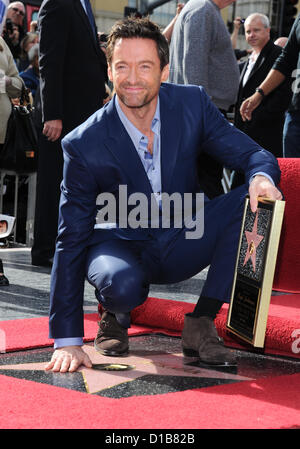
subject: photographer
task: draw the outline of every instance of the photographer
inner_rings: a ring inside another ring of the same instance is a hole
[[[9,48],[16,62],[17,62],[20,57],[21,53],[21,48],[20,43],[23,38],[25,34],[23,25],[25,14],[25,8],[23,2],[13,2],[8,5],[7,9],[7,13],[6,20],[3,30],[3,37]]]
[[[240,27],[244,24],[245,20],[246,19],[237,16],[233,23],[233,31],[231,35],[231,40],[234,51],[236,58],[238,61],[242,58],[247,56],[252,53],[252,49],[241,50],[236,48],[237,46],[237,41],[238,35],[240,31]]]

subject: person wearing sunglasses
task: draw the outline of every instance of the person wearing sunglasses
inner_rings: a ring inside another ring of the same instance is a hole
[[[7,10],[6,20],[4,28],[3,37],[10,49],[13,55],[15,61],[17,64],[21,54],[21,48],[20,44],[25,35],[25,32],[23,24],[25,15],[25,7],[23,3],[16,1],[18,2],[13,2],[8,5]]]
[[[23,22],[25,14],[25,7],[23,3],[18,1],[9,4],[7,8],[7,18],[12,20],[13,23],[19,26],[23,27]]]

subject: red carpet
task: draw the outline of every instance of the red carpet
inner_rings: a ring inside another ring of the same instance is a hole
[[[300,294],[272,296],[267,327],[264,353],[300,358]],[[130,330],[130,335],[135,335],[154,332],[160,332],[172,335],[180,335],[183,327],[184,314],[193,311],[193,304],[169,300],[163,300],[155,298],[148,298],[144,304],[133,311],[132,316],[132,326]],[[3,339],[5,336],[5,352],[52,345],[52,341],[48,339],[48,317],[24,319],[0,322],[0,341],[3,350]],[[225,327],[228,306],[224,305],[216,320],[216,325],[219,333],[224,339],[227,345],[233,347],[250,348],[227,332]],[[91,341],[96,336],[98,314],[85,314],[85,341]]]
[[[154,429],[213,429],[280,429],[300,428],[300,397],[299,393],[300,375],[299,374],[271,377],[173,393],[114,399],[78,392],[53,386],[0,375],[0,429]],[[300,345],[300,314],[299,305],[300,295],[273,296],[268,324],[265,353],[269,353],[299,357]],[[133,324],[129,334],[136,335],[140,333],[159,332],[176,335],[180,335],[183,324],[184,314],[192,310],[194,305],[181,302],[150,298],[132,313]],[[0,336],[6,336],[7,351],[52,345],[52,341],[48,339],[48,318],[43,318],[0,322]],[[86,340],[93,340],[97,330],[97,314],[86,314],[85,319],[85,328]],[[225,332],[224,328],[227,312],[225,306],[216,321],[220,333]],[[226,335],[226,343],[235,346],[235,341]],[[297,330],[297,336],[290,336]]]
[[[4,376],[0,376],[0,403],[6,405],[0,408],[0,428],[5,429],[195,429],[275,429],[300,427],[300,397],[298,393],[300,382],[300,374],[290,375],[224,385],[161,395],[133,397],[120,399],[114,399],[95,396],[38,383]]]
[[[265,378],[173,393],[114,399],[74,391],[40,383],[0,375],[0,429],[151,429],[255,429],[283,429],[300,428],[300,397],[299,393],[300,373],[296,374]],[[300,293],[300,233],[295,230],[299,227],[300,205],[298,198],[300,189],[300,159],[279,159],[282,172],[281,187],[286,197],[286,210],[274,282],[274,290]],[[264,353],[300,358],[300,294],[272,296],[268,320]],[[184,314],[193,310],[194,304],[153,298],[149,299],[132,313],[131,335],[155,332],[161,332],[171,335],[180,335],[183,327]],[[52,341],[48,339],[48,317],[40,318],[13,320],[0,323],[0,350],[6,352],[52,345]],[[245,344],[239,341],[226,331],[227,306],[224,306],[216,320],[218,331],[228,346],[246,348]],[[97,314],[85,314],[85,341],[92,341],[97,331]]]
[[[299,198],[300,186],[300,158],[291,159],[287,158],[285,159],[278,159],[279,164],[282,172],[281,177],[280,187],[285,197],[286,202],[284,218],[282,231],[273,286],[274,290],[297,293],[300,293],[300,235],[299,228],[300,206]]]

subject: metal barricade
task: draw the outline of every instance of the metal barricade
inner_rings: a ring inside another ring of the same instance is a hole
[[[15,177],[14,200],[14,209],[13,214],[16,220],[16,224],[18,219],[18,203],[19,185],[19,181],[20,177],[27,177],[28,185],[27,207],[26,222],[26,246],[32,246],[33,241],[34,221],[35,210],[36,194],[36,182],[37,176],[36,172],[28,173],[16,173],[15,171],[0,169],[0,213],[3,213],[3,207],[5,195],[4,194],[4,181],[6,176],[10,176]],[[16,243],[16,225],[14,229],[12,234],[13,238],[13,242]]]

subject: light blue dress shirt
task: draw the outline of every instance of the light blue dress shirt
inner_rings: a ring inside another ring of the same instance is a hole
[[[85,4],[84,0],[80,0],[82,6],[86,13],[87,13]]]
[[[119,117],[131,139],[140,158],[156,198],[159,203],[161,196],[161,152],[160,135],[161,127],[159,98],[158,97],[157,105],[153,120],[152,119],[151,129],[154,134],[152,156],[147,150],[149,141],[147,136],[142,133],[134,126],[121,109],[117,96],[115,96],[115,104]]]

